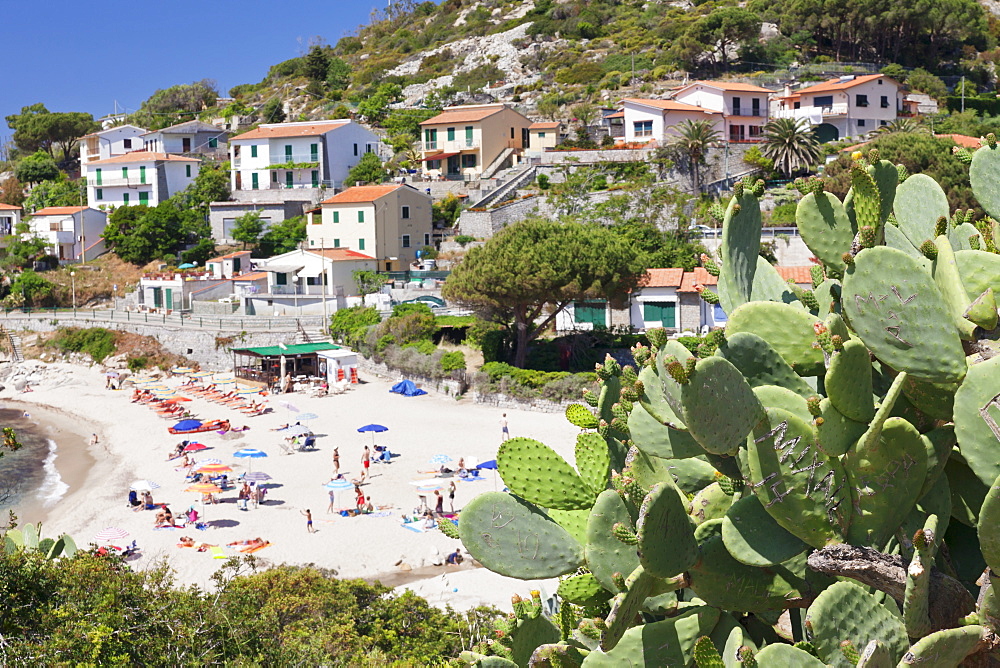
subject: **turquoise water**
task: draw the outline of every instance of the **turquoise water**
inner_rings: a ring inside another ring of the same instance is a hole
[[[54,465],[58,450],[57,443],[46,435],[46,426],[30,414],[30,410],[26,413],[20,409],[0,408],[0,426],[14,428],[23,447],[14,453],[2,448],[0,460],[0,526],[6,524],[7,509],[16,509],[28,505],[36,507],[49,507],[55,504],[69,488],[61,479]]]

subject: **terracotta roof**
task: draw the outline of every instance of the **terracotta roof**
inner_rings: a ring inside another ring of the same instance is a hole
[[[199,160],[192,158],[187,158],[182,156],[148,151],[135,151],[118,156],[106,159],[90,162],[89,165],[97,165],[123,163],[158,161],[172,161],[199,162]]]
[[[559,128],[562,124],[558,122],[534,122],[529,126],[529,130],[534,129],[552,129]]]
[[[470,106],[466,108],[447,108],[440,114],[420,123],[422,125],[473,122],[482,120],[505,109],[505,105],[499,104],[495,105],[484,105]]]
[[[638,99],[634,98],[626,98],[623,102],[631,103],[659,109],[666,111],[695,111],[707,114],[716,114],[721,115],[721,112],[708,109],[694,105],[687,104],[671,100]]]
[[[37,211],[32,214],[34,216],[57,215],[71,215],[87,209],[89,207],[81,206],[77,206],[73,207],[69,206],[64,206],[62,207],[46,207]]]
[[[334,120],[300,124],[292,123],[262,125],[255,129],[240,135],[230,138],[231,142],[240,140],[295,137],[305,137],[318,136],[351,122],[347,119]]]
[[[166,134],[206,132],[214,132],[223,135],[229,135],[231,133],[216,126],[197,120],[192,120],[177,124],[158,130],[147,132],[142,136],[161,133]]]
[[[972,149],[978,149],[982,143],[980,139],[962,134],[935,134],[935,137],[950,139],[960,146]]]
[[[244,255],[249,255],[251,251],[239,251],[207,260],[205,264],[217,262],[220,262],[226,259],[232,259],[230,258],[240,257]]]
[[[702,80],[692,82],[679,90],[682,90],[690,86],[697,85],[701,85],[727,91],[742,92],[747,92],[772,93],[773,91],[765,88],[749,84],[735,82],[715,81],[709,81]]]
[[[859,76],[847,81],[843,81],[839,78],[835,78],[819,84],[798,90],[797,94],[809,93],[809,94],[821,92],[845,90],[855,86],[873,81],[884,77],[884,75],[878,74]]]
[[[259,280],[267,277],[269,272],[257,271],[240,275],[233,278],[232,280],[236,281]]]
[[[331,204],[354,203],[372,202],[404,186],[400,184],[395,185],[373,186],[357,186],[351,187],[340,193],[321,202],[321,204]]]
[[[624,112],[622,111],[618,111],[616,112],[608,115],[603,118],[609,119],[612,118],[623,118],[624,116]]]
[[[0,210],[21,210],[22,208],[23,207],[11,205],[3,203],[0,203]]]
[[[680,286],[683,278],[684,272],[683,268],[655,268],[647,270],[646,275],[642,281],[640,281],[639,288],[676,287]]]
[[[782,279],[786,281],[790,279],[797,284],[812,284],[812,279],[810,266],[775,266],[775,268]]]
[[[305,252],[319,255],[333,261],[364,260],[368,260],[375,261],[374,257],[353,250],[348,248],[334,248],[332,249],[311,249]]]
[[[718,278],[709,274],[703,267],[696,267],[693,271],[684,273],[683,279],[681,285],[676,291],[686,293],[697,292],[694,286],[699,285],[708,287],[717,285]]]

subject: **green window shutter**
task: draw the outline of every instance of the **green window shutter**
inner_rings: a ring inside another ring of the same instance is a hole
[[[129,203],[130,196],[129,193],[123,193],[123,204],[127,206]]]
[[[455,128],[452,127],[447,129],[447,137],[448,141],[454,141],[455,139]]]
[[[145,185],[146,181],[146,167],[144,166],[140,166],[140,183]]]
[[[293,171],[287,171],[285,175],[285,179],[286,187],[290,189],[293,187]]]
[[[334,241],[334,247],[340,247],[340,240],[339,238],[335,238]]]
[[[139,192],[139,205],[149,205],[149,192]]]
[[[251,173],[252,189],[257,190],[259,187],[259,177],[258,173]]]
[[[312,170],[311,173],[312,188],[318,188],[320,184],[319,183],[319,170]]]
[[[340,222],[339,211],[334,211],[333,214],[333,221],[334,223],[338,223]]]
[[[96,192],[96,199],[98,200],[102,200],[103,198],[103,190],[97,187]]]
[[[362,224],[365,220],[364,215],[364,211],[358,211],[358,222]]]
[[[310,160],[314,162],[318,162],[319,158],[318,144],[310,144]]]
[[[251,157],[255,158],[258,157],[258,146],[256,145],[251,145],[250,149],[251,155]]]
[[[546,133],[544,132],[538,132],[538,135],[539,139],[544,139],[546,135]]]
[[[208,139],[208,147],[212,149],[214,149],[218,147],[218,138],[214,137]]]
[[[643,304],[643,319],[647,324],[655,322],[659,322],[661,327],[668,328],[672,328],[676,327],[676,303],[672,302],[664,302],[660,303],[652,302],[647,302]]]
[[[676,303],[668,303],[663,305],[662,311],[663,315],[662,320],[662,326],[668,328],[676,328]]]
[[[128,168],[123,166],[122,171],[122,178],[126,180],[128,179]]]
[[[287,274],[281,273],[275,273],[275,281],[277,285],[287,285]]]
[[[186,177],[190,178],[192,175],[192,169],[190,164],[189,164],[185,166],[186,168]]]
[[[96,172],[96,185],[100,186],[101,184],[102,186],[102,169],[97,167]]]
[[[362,237],[360,240],[359,238],[359,250],[365,250],[365,241]]]
[[[473,130],[474,130],[473,126],[465,126],[465,131],[466,143],[470,146],[473,142]]]
[[[661,312],[660,305],[652,302],[647,302],[643,304],[643,320],[647,323],[657,322],[661,320]]]
[[[285,158],[287,162],[292,162],[292,145],[284,145]]]

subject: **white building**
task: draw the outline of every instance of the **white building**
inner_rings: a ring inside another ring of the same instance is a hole
[[[152,152],[182,154],[187,157],[202,156],[217,159],[224,159],[228,157],[228,139],[231,133],[213,125],[196,120],[192,120],[148,133],[142,136],[144,150]]]
[[[21,221],[23,207],[0,203],[0,237],[7,236],[13,234],[17,226]]]
[[[642,331],[651,328],[664,328],[676,331],[680,326],[680,307],[678,290],[681,286],[685,271],[681,268],[658,268],[647,270],[647,276],[631,294],[629,302],[631,328]]]
[[[319,250],[297,250],[275,256],[257,264],[256,270],[268,273],[267,287],[264,292],[243,295],[245,312],[249,315],[254,314],[274,316],[331,313],[346,304],[345,295],[357,294],[357,286],[352,274],[356,270],[377,270],[377,263],[374,257],[352,250],[340,248]]]
[[[328,121],[264,124],[253,130],[230,139],[231,172],[234,195],[261,190],[314,190],[318,194],[322,188],[342,188],[351,168],[357,164],[365,153],[379,153],[380,143],[378,137],[368,129],[350,120],[341,119]]]
[[[107,223],[107,214],[103,211],[87,207],[49,207],[38,210],[27,219],[32,235],[46,240],[50,252],[58,258],[61,264],[76,262],[85,262],[105,252],[104,240],[101,236]]]
[[[763,127],[768,121],[768,99],[772,91],[761,87],[743,83],[712,81],[695,81],[674,92],[673,99],[679,102],[722,113],[724,120],[723,137],[731,142],[760,141]]]
[[[892,122],[903,109],[904,92],[903,86],[883,74],[860,76],[844,76],[798,90],[794,92],[786,88],[785,94],[775,99],[772,116],[778,118],[798,118],[814,126],[817,137],[822,142],[834,141],[842,138],[862,136]]]
[[[90,163],[123,155],[143,148],[143,141],[142,136],[148,131],[136,126],[127,124],[112,127],[83,136],[79,141],[80,151],[81,173],[86,174]]]
[[[205,269],[212,278],[221,279],[230,279],[243,273],[251,271],[251,251],[247,250],[245,251],[239,251],[207,260],[205,264]]]
[[[87,182],[88,204],[94,208],[102,207],[106,208],[141,204],[155,207],[192,183],[197,175],[200,167],[200,160],[162,153],[136,151],[119,156],[92,162],[88,165]]]
[[[674,127],[686,121],[709,121],[718,132],[722,133],[724,128],[724,118],[722,112],[672,100],[628,99],[623,100],[625,135],[625,142],[639,142],[662,141],[678,135]]]

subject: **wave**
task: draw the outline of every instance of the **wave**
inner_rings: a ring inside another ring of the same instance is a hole
[[[45,509],[54,505],[64,496],[69,489],[69,485],[63,481],[55,465],[55,460],[58,455],[58,447],[54,439],[46,439],[48,444],[48,453],[43,463],[44,479],[38,489],[37,495]]]

